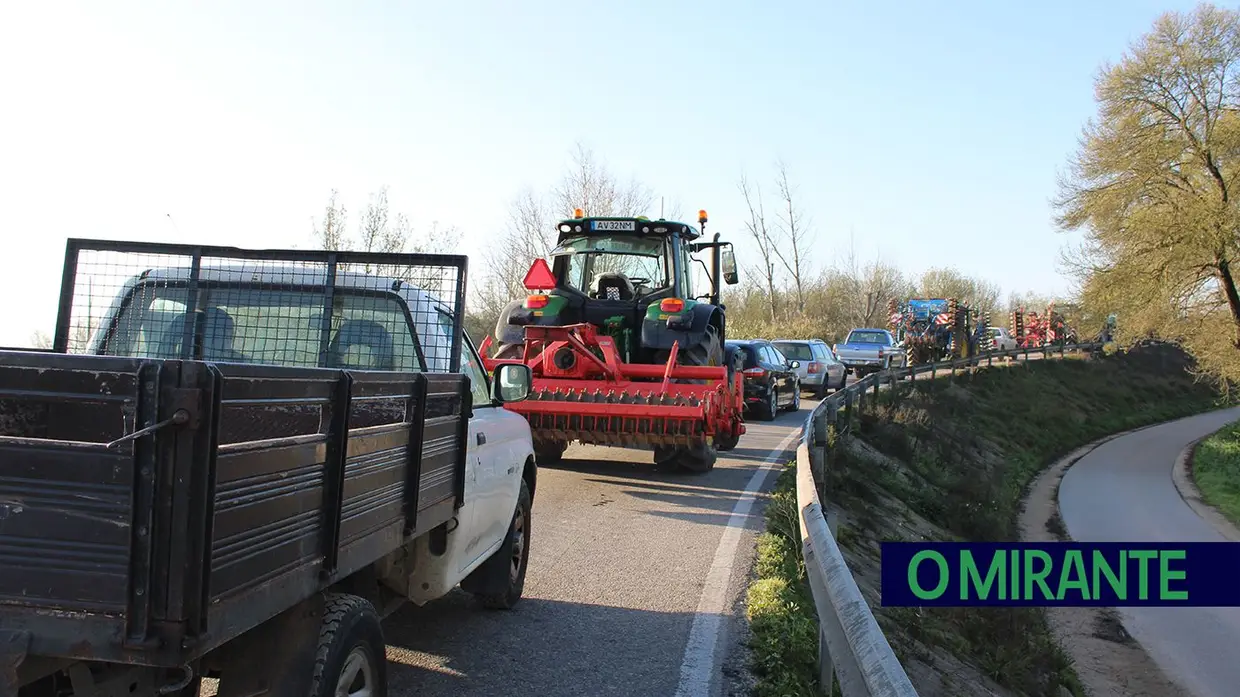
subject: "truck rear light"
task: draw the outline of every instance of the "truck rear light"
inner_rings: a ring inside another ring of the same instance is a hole
[[[758,367],[754,368],[750,368],[743,371],[743,375],[747,377],[751,377],[758,378],[765,376],[766,372],[764,368]]]

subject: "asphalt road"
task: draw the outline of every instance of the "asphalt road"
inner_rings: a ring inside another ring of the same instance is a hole
[[[763,528],[761,502],[753,500],[753,490],[768,491],[775,482],[775,467],[794,457],[794,438],[813,403],[805,398],[802,412],[782,414],[775,422],[751,422],[737,449],[720,458],[714,470],[703,476],[655,471],[650,452],[587,446],[571,447],[561,465],[540,468],[534,505],[531,558],[522,602],[511,613],[481,610],[460,590],[421,608],[409,606],[386,620],[391,692],[394,697],[535,695],[546,697],[574,695],[693,696],[740,694],[730,678],[748,657],[741,643],[746,629],[742,604],[756,536]]]
[[[1171,473],[1179,453],[1190,443],[1240,418],[1240,408],[1232,408],[1163,424],[1107,442],[1077,462],[1066,472],[1059,490],[1060,512],[1071,538],[1082,541],[1223,542],[1228,540],[1190,508],[1175,488]],[[1196,697],[1233,697],[1240,692],[1240,663],[1237,651],[1240,646],[1240,608],[1117,608],[1125,627],[1172,680]]]

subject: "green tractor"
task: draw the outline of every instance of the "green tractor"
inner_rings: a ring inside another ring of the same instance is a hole
[[[699,228],[687,223],[642,217],[587,217],[577,208],[574,217],[557,222],[558,239],[549,264],[537,258],[525,279],[528,297],[509,302],[494,328],[498,346],[493,356],[486,356],[489,340],[483,345],[484,361],[490,368],[498,361],[522,361],[534,369],[535,385],[531,400],[511,407],[529,417],[540,462],[558,462],[570,442],[654,447],[656,462],[699,472],[713,467],[717,452],[733,449],[743,429],[740,369],[726,347],[726,313],[721,298],[722,283],[738,283],[735,255],[729,242],[705,239],[706,211],[699,211]],[[711,287],[696,290],[693,283],[695,265],[705,271]],[[710,268],[693,253],[710,251]]]

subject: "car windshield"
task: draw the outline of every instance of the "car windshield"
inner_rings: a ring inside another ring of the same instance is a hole
[[[809,345],[804,343],[790,342],[776,342],[774,345],[788,358],[794,360],[813,360],[813,354]]]
[[[851,331],[846,342],[852,344],[860,343],[861,344],[878,344],[885,345],[889,343],[888,335],[883,332],[874,330]]]
[[[569,261],[565,285],[586,294],[617,299],[625,296],[618,290],[609,295],[605,294],[608,288],[600,287],[600,282],[608,275],[622,274],[633,286],[634,295],[644,295],[669,285],[665,259],[663,238],[648,238],[629,235],[592,235],[565,239],[551,254],[553,258],[567,255]]]

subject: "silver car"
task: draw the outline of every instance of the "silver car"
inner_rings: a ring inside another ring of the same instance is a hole
[[[846,367],[839,361],[825,342],[818,339],[810,340],[777,340],[772,342],[788,359],[797,361],[801,364],[796,370],[802,386],[811,391],[820,399],[829,390],[837,390],[844,387],[847,377]]]

